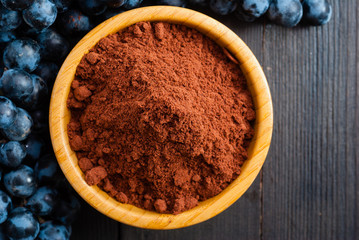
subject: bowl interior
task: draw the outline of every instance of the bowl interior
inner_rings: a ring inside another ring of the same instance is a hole
[[[261,169],[268,151],[271,139],[273,122],[272,103],[269,88],[264,74],[258,62],[253,54],[240,38],[227,27],[215,20],[205,15],[192,10],[174,7],[157,6],[136,9],[128,11],[114,17],[99,25],[85,36],[75,47],[68,56],[60,70],[52,92],[50,108],[50,130],[53,147],[60,166],[66,177],[75,190],[93,207],[107,216],[123,223],[143,228],[156,229],[169,229],[185,227],[204,221],[216,215],[224,210],[240,197],[250,186]],[[88,52],[100,39],[141,21],[162,21],[186,25],[198,30],[229,50],[239,62],[242,70],[245,75],[254,100],[256,115],[255,134],[248,151],[248,159],[242,167],[242,174],[223,191],[218,195],[201,203],[194,208],[177,215],[163,214],[144,210],[128,204],[121,204],[112,198],[96,186],[88,186],[83,177],[83,173],[78,166],[76,154],[70,149],[67,133],[67,125],[70,119],[70,113],[66,106],[66,102],[77,67],[84,54]]]

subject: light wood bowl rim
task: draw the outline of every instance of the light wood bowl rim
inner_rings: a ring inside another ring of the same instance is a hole
[[[258,174],[265,160],[270,145],[273,125],[273,114],[271,97],[266,78],[260,65],[251,51],[237,35],[224,25],[208,16],[192,10],[182,8],[166,6],[153,6],[133,10],[122,13],[102,23],[86,35],[72,50],[64,62],[58,74],[51,97],[49,121],[51,138],[56,157],[63,172],[70,183],[83,199],[100,212],[117,221],[133,226],[150,229],[172,229],[185,227],[205,221],[215,216],[227,208],[241,196],[250,186]],[[162,21],[187,25],[200,31],[214,40],[219,44],[226,48],[239,60],[241,68],[245,75],[254,100],[256,111],[255,135],[248,150],[249,158],[242,167],[242,174],[235,180],[220,194],[199,204],[194,208],[177,215],[163,214],[144,210],[128,204],[122,204],[110,197],[96,186],[88,186],[84,180],[83,174],[78,166],[76,154],[70,149],[67,133],[67,124],[70,118],[70,114],[66,106],[66,102],[72,81],[78,64],[84,54],[90,49],[102,38],[141,21]]]

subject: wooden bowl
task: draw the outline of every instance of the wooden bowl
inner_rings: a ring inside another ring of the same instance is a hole
[[[219,22],[205,15],[195,11],[183,8],[164,6],[152,6],[133,10],[122,13],[102,23],[86,35],[75,47],[68,56],[61,68],[55,82],[51,98],[50,113],[50,130],[53,147],[60,166],[66,177],[76,191],[93,207],[105,215],[123,223],[138,227],[150,229],[172,229],[184,227],[199,223],[213,217],[227,208],[240,197],[250,186],[258,174],[265,160],[271,140],[273,123],[272,103],[269,88],[264,74],[260,65],[254,55],[242,40],[228,28]],[[194,208],[177,215],[163,214],[144,210],[128,204],[122,204],[118,202],[96,186],[89,186],[84,180],[84,175],[78,165],[78,160],[75,153],[71,150],[67,133],[67,125],[70,119],[70,113],[66,105],[71,83],[74,78],[77,66],[82,58],[100,39],[117,32],[140,21],[162,21],[184,25],[198,30],[208,36],[227,49],[237,58],[245,75],[254,100],[256,113],[255,134],[249,148],[249,158],[243,165],[241,175],[218,195],[203,202]]]

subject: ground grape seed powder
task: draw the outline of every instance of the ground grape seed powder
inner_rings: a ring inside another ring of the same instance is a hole
[[[231,56],[214,42],[197,31],[180,25],[159,22],[155,23],[140,22],[122,31],[104,38],[85,55],[78,66],[68,99],[68,107],[71,111],[71,119],[68,125],[68,133],[71,147],[76,153],[86,181],[90,185],[97,185],[118,201],[134,205],[147,210],[176,214],[195,207],[198,203],[218,194],[232,182],[241,172],[241,166],[247,158],[247,149],[254,132],[252,125],[255,118],[253,102],[244,77],[238,65]]]

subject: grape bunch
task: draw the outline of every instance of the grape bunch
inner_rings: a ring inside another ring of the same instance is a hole
[[[38,76],[27,72],[19,68],[13,68],[5,71],[0,81],[1,93],[7,96],[0,96],[0,127],[1,131],[0,150],[0,239],[69,239],[71,232],[71,224],[75,218],[80,206],[76,197],[72,194],[71,190],[59,169],[56,159],[42,136],[47,127],[45,113],[42,105],[38,100],[43,88],[47,90],[45,82]],[[25,108],[16,107],[15,100],[18,105]],[[47,94],[46,90],[43,94]]]
[[[294,27],[301,21],[306,24],[317,26],[326,24],[330,20],[332,13],[332,8],[330,4],[327,0],[211,0],[207,1],[203,0],[189,0],[190,3],[204,7],[205,7],[207,3],[212,11],[220,15],[227,15],[232,13],[240,20],[246,22],[252,22],[261,17],[266,17],[271,21],[279,25],[286,27]],[[160,2],[175,2],[163,0]]]
[[[241,21],[251,22],[264,16],[275,23],[288,27],[293,27],[301,21],[313,25],[322,25],[330,21],[332,10],[331,5],[325,0],[131,0],[0,0],[0,181],[0,239],[44,239],[65,240],[71,237],[71,225],[79,209],[80,205],[59,168],[52,151],[47,124],[48,120],[49,96],[60,66],[72,47],[89,31],[98,24],[120,13],[140,6],[159,5],[168,5],[192,8],[205,11],[209,9],[217,15],[227,15],[231,14]]]
[[[52,151],[48,129],[49,94],[61,63],[70,50],[70,42],[53,27],[49,28],[55,21],[63,3],[62,8],[70,5],[71,1],[57,1],[58,6],[51,0],[1,0],[0,9],[0,169],[0,239],[8,239],[12,240],[21,239],[54,239],[63,240],[70,239],[72,223],[75,219],[80,207],[78,199],[62,174]]]

